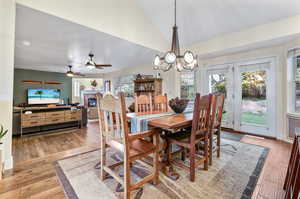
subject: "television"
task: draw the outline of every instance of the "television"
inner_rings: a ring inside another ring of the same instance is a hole
[[[37,104],[56,104],[60,103],[60,100],[61,94],[59,89],[37,89],[31,88],[29,89],[28,90],[27,96],[28,98],[28,104],[32,105]]]

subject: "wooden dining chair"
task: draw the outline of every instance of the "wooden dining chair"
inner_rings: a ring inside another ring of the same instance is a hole
[[[124,198],[130,198],[130,193],[131,191],[140,187],[147,182],[152,181],[156,185],[158,182],[158,174],[159,143],[159,134],[154,130],[145,131],[133,134],[129,134],[129,130],[127,120],[125,102],[125,98],[123,93],[119,93],[118,98],[116,98],[110,94],[108,94],[103,97],[99,94],[97,94],[97,105],[99,117],[99,124],[101,143],[101,162],[100,177],[102,181],[106,179],[109,174],[111,176],[124,187]],[[131,172],[130,168],[134,161],[137,161],[148,156],[148,155],[153,154],[153,171],[152,173],[133,184],[131,181]],[[123,161],[108,165],[106,159],[106,149],[109,147],[124,154]],[[113,169],[118,166],[124,165],[124,179],[121,178]],[[153,142],[145,141],[144,137],[152,137]]]
[[[141,113],[152,112],[153,109],[152,100],[151,94],[147,95],[139,95],[138,97],[136,93],[135,95],[135,112],[137,113]]]
[[[154,104],[153,109],[154,111],[163,112],[168,112],[168,101],[167,94],[163,94],[165,95],[158,95],[154,96]]]
[[[190,170],[190,179],[192,182],[195,181],[195,171],[196,167],[202,163],[204,163],[204,169],[208,171],[208,160],[209,156],[208,152],[209,136],[209,128],[210,110],[212,94],[200,97],[201,96],[197,92],[195,100],[192,127],[191,131],[179,131],[175,133],[167,135],[167,154],[168,161],[173,162],[179,166]],[[172,144],[175,144],[189,150],[189,155],[190,165],[188,166],[180,162],[175,161],[171,159],[171,154]],[[204,142],[204,154],[201,156],[196,155],[196,145],[201,142]]]
[[[212,165],[212,158],[214,151],[215,153],[216,151],[218,159],[220,157],[221,149],[221,127],[223,112],[224,105],[225,95],[221,93],[217,93],[219,94],[214,94],[212,95],[211,106],[211,112],[210,127],[209,142],[210,140],[209,149],[209,164]]]

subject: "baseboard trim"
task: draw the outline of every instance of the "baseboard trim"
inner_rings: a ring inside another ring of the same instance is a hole
[[[221,127],[221,130],[233,133],[243,134],[244,135],[248,135],[260,137],[270,139],[277,140],[277,138],[267,136],[252,134],[247,132],[239,131],[233,130],[235,129]]]
[[[7,159],[5,159],[4,164],[4,170],[8,170],[13,168],[13,156],[11,156]]]

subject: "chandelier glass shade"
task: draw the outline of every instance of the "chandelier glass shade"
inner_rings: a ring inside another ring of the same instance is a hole
[[[188,50],[182,55],[180,54],[180,50],[178,32],[178,28],[176,24],[176,0],[175,1],[175,23],[173,27],[172,42],[172,46],[170,51],[169,51],[163,56],[156,55],[153,62],[154,66],[153,68],[156,70],[161,70],[165,72],[169,70],[173,67],[174,68],[178,71],[180,72],[184,70],[189,70],[191,71],[198,67],[197,56],[195,56],[192,52]]]

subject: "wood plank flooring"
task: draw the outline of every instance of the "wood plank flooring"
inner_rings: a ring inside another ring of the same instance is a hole
[[[255,199],[280,199],[284,198],[285,193],[282,187],[283,187],[284,182],[289,160],[291,151],[292,144],[281,141],[276,140],[264,139],[255,137],[247,136],[242,137],[242,142],[254,144],[267,147],[270,149],[268,155],[268,156],[261,174],[252,198]]]
[[[59,184],[53,165],[54,161],[70,156],[99,148],[99,137],[98,124],[95,122],[89,124],[87,128],[76,130],[71,130],[65,133],[54,134],[41,136],[30,137],[21,139],[14,137],[13,142],[14,169],[5,173],[4,178],[0,183],[0,199],[23,199],[27,198],[38,199],[48,198],[55,199],[64,199],[65,197],[62,189]],[[282,187],[290,153],[291,148],[291,144],[286,143],[279,141],[245,136],[241,141],[264,146],[271,148],[254,194],[252,199],[281,199],[284,193]]]

